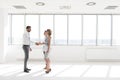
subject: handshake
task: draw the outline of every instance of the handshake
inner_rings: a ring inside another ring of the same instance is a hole
[[[34,43],[38,46],[39,45],[43,45],[41,44],[43,43],[39,42]]]

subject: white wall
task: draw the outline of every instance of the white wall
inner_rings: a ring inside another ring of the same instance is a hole
[[[66,62],[76,62],[93,61],[120,61],[120,47],[118,46],[106,46],[102,47],[98,46],[52,46],[51,51],[51,60],[54,62],[60,62],[58,61],[63,62],[63,61]],[[0,9],[0,63],[4,61],[4,58],[6,62],[11,62],[22,60],[24,59],[24,53],[22,49],[22,45],[20,46],[14,45],[10,46],[9,45],[7,49],[7,34],[6,36],[7,28],[7,10],[5,9]],[[30,52],[30,59],[33,60],[43,60],[42,47],[38,46],[40,47],[32,46],[33,50],[34,51]],[[7,52],[7,56],[6,54]]]
[[[7,20],[8,14],[7,9],[4,9],[0,8],[0,63],[4,62],[5,57],[6,53],[7,49],[6,51],[7,45]]]
[[[51,49],[50,56],[52,60],[52,61],[56,62],[61,61],[77,61],[78,62],[79,61],[83,61],[84,59],[84,51],[85,49],[79,46],[73,47],[75,46],[52,46]],[[9,46],[9,47],[6,58],[7,60],[5,61],[13,61],[18,60],[19,62],[19,59],[23,59],[24,57],[24,53],[22,49],[22,45],[20,46]],[[33,49],[31,53],[30,51],[30,59],[34,59],[35,60],[36,59],[41,60],[42,59],[43,60],[42,46],[40,47],[41,46],[37,47],[33,46],[32,49]]]
[[[78,62],[93,61],[120,61],[120,47],[118,46],[111,46],[113,47],[107,46],[102,47],[98,46],[52,46],[50,56],[52,61],[55,62]],[[22,46],[9,46],[8,53],[6,54],[8,54],[6,59],[8,59],[5,61],[18,61],[24,58],[24,52],[23,54]],[[34,51],[30,52],[30,59],[35,60],[33,61],[39,60],[39,61],[43,60],[42,47],[37,47],[33,46],[33,48],[32,46],[33,50]]]

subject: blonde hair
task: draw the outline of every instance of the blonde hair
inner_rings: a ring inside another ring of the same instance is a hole
[[[48,35],[51,36],[52,34],[52,33],[51,29],[47,29]]]

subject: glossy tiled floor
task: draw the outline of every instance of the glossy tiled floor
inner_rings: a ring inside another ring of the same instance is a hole
[[[45,70],[43,69],[44,65],[45,64],[39,64],[35,63],[29,64],[29,68],[31,68],[32,69],[30,73],[24,73],[23,70],[23,66],[20,62],[20,64],[0,64],[0,80],[120,80],[120,63],[112,63],[108,62],[110,63],[84,63],[86,64],[82,63],[76,64],[68,63],[70,64],[63,63],[52,64],[52,70],[49,74],[45,74]]]

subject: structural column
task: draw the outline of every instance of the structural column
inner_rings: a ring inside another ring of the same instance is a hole
[[[8,41],[6,40],[8,40],[8,36],[7,31],[8,33],[8,27],[7,29],[8,25],[7,22],[8,24],[8,14],[7,9],[0,8],[0,63],[4,63],[7,50]]]

